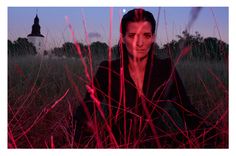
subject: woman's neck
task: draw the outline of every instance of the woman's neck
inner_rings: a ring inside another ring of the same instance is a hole
[[[134,73],[134,71],[143,72],[145,71],[148,58],[149,57],[146,57],[142,59],[138,59],[130,58],[129,56],[129,70],[133,71]]]
[[[143,59],[134,59],[129,57],[129,63],[128,67],[130,75],[134,82],[140,95],[142,94],[142,90],[143,86],[144,78],[148,57],[147,57]]]

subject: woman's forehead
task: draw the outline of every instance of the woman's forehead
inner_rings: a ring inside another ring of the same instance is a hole
[[[152,27],[150,23],[146,21],[142,21],[138,22],[128,22],[127,25],[126,30],[127,28],[127,33],[131,33],[144,32],[150,32],[151,34],[152,30]]]

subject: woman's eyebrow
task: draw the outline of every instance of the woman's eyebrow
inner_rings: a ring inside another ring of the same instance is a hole
[[[130,32],[126,34],[130,35],[135,35],[137,33],[135,32]]]

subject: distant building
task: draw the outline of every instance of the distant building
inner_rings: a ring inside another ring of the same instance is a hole
[[[37,13],[36,16],[34,19],[34,24],[32,25],[32,29],[31,34],[28,35],[27,38],[29,42],[30,42],[36,47],[37,55],[39,55],[43,56],[44,54],[45,48],[44,41],[44,37],[41,33],[40,30],[39,19]]]

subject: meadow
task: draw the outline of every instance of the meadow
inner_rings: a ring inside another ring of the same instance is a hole
[[[52,58],[30,56],[16,57],[8,58],[8,148],[74,148],[74,132],[73,115],[77,106],[84,96],[86,91],[85,85],[88,81],[85,76],[83,65],[79,58]],[[222,134],[223,142],[219,147],[228,148],[228,66],[227,62],[210,60],[182,60],[177,65],[177,69],[182,79],[188,95],[191,101],[194,106],[206,120],[213,124],[216,124],[217,128],[221,130]],[[95,73],[100,62],[106,58],[101,57],[99,58],[93,58],[93,73]],[[84,61],[89,64],[87,59]]]

